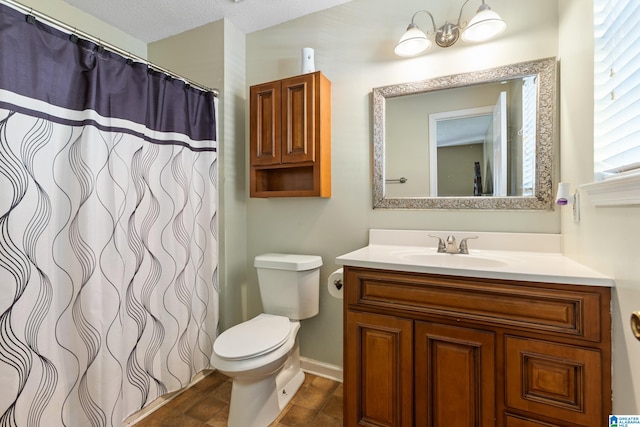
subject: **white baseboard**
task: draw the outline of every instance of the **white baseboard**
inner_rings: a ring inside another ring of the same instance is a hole
[[[300,361],[302,370],[318,376],[324,377],[339,382],[343,382],[343,368],[339,366],[329,364],[315,360],[306,358],[304,357],[300,357]]]

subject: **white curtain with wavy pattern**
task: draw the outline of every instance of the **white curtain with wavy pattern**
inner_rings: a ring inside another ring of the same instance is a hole
[[[3,53],[0,75],[0,426],[120,426],[126,417],[164,394],[186,386],[199,371],[208,368],[218,320],[217,167],[215,100],[211,93],[204,93],[83,41],[69,40],[68,36],[37,22],[28,22],[13,9],[1,6],[0,49]],[[43,74],[42,64],[33,64],[32,56],[51,61]]]

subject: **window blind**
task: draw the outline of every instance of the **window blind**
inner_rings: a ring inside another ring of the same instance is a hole
[[[634,169],[640,169],[640,24],[640,0],[594,0],[594,169],[597,180]]]
[[[523,152],[522,157],[522,196],[533,196],[534,192],[536,179],[535,172],[537,112],[536,113],[537,99],[537,87],[534,76],[523,78],[522,97],[522,119],[523,127],[521,131],[522,137],[522,148]]]

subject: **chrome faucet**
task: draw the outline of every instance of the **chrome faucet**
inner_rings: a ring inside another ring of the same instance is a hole
[[[445,252],[451,254],[455,254],[459,253],[458,247],[457,246],[455,237],[453,235],[449,235],[446,240],[446,247]]]
[[[474,236],[463,238],[458,247],[454,235],[450,235],[446,238],[446,242],[438,236],[433,235],[429,235],[429,237],[433,237],[439,239],[437,250],[438,253],[459,254],[469,254],[468,245],[467,240],[472,239],[477,239],[479,236]]]

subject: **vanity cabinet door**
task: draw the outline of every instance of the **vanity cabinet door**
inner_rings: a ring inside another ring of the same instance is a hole
[[[415,326],[415,408],[416,426],[435,427],[445,426],[450,427],[488,427],[496,425],[495,376],[495,333],[487,331],[416,321]]]
[[[408,427],[413,425],[413,391],[412,334],[413,324],[411,320],[390,316],[347,311],[346,320],[345,358],[344,383],[345,387],[344,406],[345,416],[344,425],[348,427],[363,426]]]
[[[600,420],[605,421],[610,412],[603,413],[603,405],[608,412],[608,407],[603,402],[611,398],[603,393],[602,368],[602,358],[599,350],[510,336],[506,338],[505,348],[506,358],[505,374],[506,378],[506,402],[509,407],[585,426],[598,425]]]

